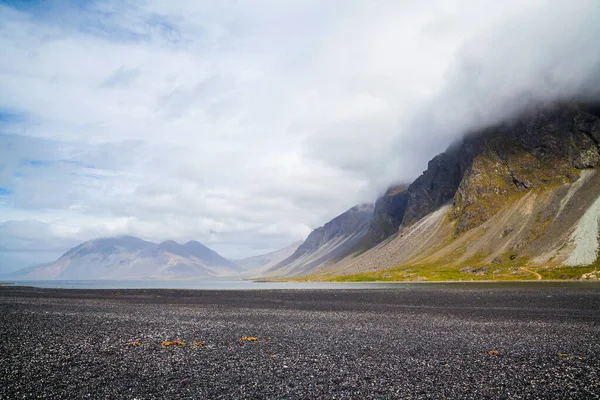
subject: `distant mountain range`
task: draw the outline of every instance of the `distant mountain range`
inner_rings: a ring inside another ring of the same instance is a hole
[[[302,242],[296,242],[284,248],[267,254],[250,257],[233,262],[197,241],[190,241],[182,245],[170,240],[158,244],[130,236],[102,238],[85,242],[69,250],[54,262],[31,266],[2,276],[3,279],[30,279],[43,280],[62,279],[66,280],[121,279],[184,279],[207,278],[234,278],[257,277],[265,270],[280,262],[291,255]]]

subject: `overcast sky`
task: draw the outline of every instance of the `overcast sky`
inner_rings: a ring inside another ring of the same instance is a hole
[[[150,240],[199,240],[229,258],[256,255],[288,245],[355,204],[373,200],[390,183],[415,179],[426,167],[427,161],[466,131],[504,119],[525,104],[597,95],[600,60],[600,2],[596,0],[510,0],[352,1],[348,0],[128,1],[51,1],[0,1],[0,267],[11,269],[17,266],[2,260],[50,261],[78,242],[102,236],[129,234]]]

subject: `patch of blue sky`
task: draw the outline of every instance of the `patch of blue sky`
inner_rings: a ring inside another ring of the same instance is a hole
[[[97,20],[90,20],[92,21],[87,21],[79,26],[79,30],[84,33],[100,37],[106,40],[118,42],[130,42],[149,41],[150,37],[147,33],[134,30],[111,23],[109,21]]]
[[[0,196],[7,196],[12,194],[15,192],[10,189],[6,187],[0,186]]]
[[[0,4],[8,5],[41,21],[58,25],[64,28],[76,30],[89,35],[100,37],[105,40],[120,42],[152,42],[158,35],[164,41],[175,44],[181,41],[181,35],[178,28],[167,16],[151,13],[146,13],[140,9],[133,3],[128,4],[123,2],[112,3],[94,0],[63,1],[25,0],[0,0]],[[132,19],[123,18],[124,15],[134,16]],[[133,19],[135,24],[130,23]]]
[[[20,165],[21,167],[25,166],[38,167],[43,167],[51,165],[54,162],[49,161],[35,160],[25,160],[27,161],[23,161]]]
[[[8,109],[4,108],[0,108],[0,124],[7,124],[18,123],[23,121],[26,120],[26,115],[23,113]]]
[[[25,12],[37,18],[53,18],[57,16],[57,11],[65,9],[84,10],[88,9],[99,2],[96,0],[80,0],[67,2],[61,1],[35,0],[0,0],[0,4],[7,5],[22,12]]]
[[[124,25],[120,23],[120,19],[115,17],[111,14],[103,13],[102,18],[85,20],[87,21],[79,27],[82,32],[101,37],[106,40],[121,42],[137,42],[154,43],[158,38],[161,43],[167,43],[173,45],[177,45],[183,42],[181,33],[177,25],[169,21],[167,17],[156,14],[142,15],[139,16],[139,25]]]
[[[86,164],[79,161],[73,160],[68,160],[61,159],[57,160],[26,160],[20,163],[20,167],[28,167],[41,168],[59,164],[75,166],[90,169],[95,169],[95,166],[90,164]]]

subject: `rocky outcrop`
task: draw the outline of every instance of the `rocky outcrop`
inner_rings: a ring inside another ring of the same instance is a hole
[[[398,231],[398,229],[404,217],[408,201],[407,190],[407,185],[396,185],[389,188],[382,196],[378,198],[374,206],[373,215],[369,231],[369,237],[373,245],[381,242]]]
[[[427,170],[409,186],[407,193],[408,200],[402,223],[404,227],[410,226],[446,203],[453,202],[453,215],[458,221],[456,228],[457,234],[467,231],[486,221],[513,195],[543,186],[571,182],[577,179],[581,169],[598,167],[600,163],[599,141],[600,137],[600,118],[579,107],[570,105],[536,112],[525,116],[509,125],[489,129],[470,135],[430,161]]]
[[[402,226],[409,226],[415,223],[430,213],[452,200],[462,179],[464,171],[471,162],[475,150],[470,143],[464,143],[450,148],[445,152],[433,158],[428,164],[428,169],[410,185],[407,191],[407,197],[408,197],[406,209],[402,222]]]
[[[456,234],[462,233],[480,225],[491,217],[513,196],[536,188],[573,182],[578,179],[581,169],[600,167],[600,149],[594,135],[600,134],[599,125],[600,119],[580,109],[572,107],[565,107],[539,112],[532,116],[522,119],[510,126],[501,127],[487,132],[483,147],[475,156],[465,172],[454,197],[454,206],[453,215],[457,219]]]

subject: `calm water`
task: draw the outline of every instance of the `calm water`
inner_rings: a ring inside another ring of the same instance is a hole
[[[506,287],[591,287],[600,288],[600,282],[508,282],[488,283],[466,282],[444,283],[316,283],[294,282],[266,282],[214,280],[36,280],[22,280],[20,281],[10,281],[11,285],[28,286],[43,288],[86,289],[146,289],[150,288],[179,289],[226,290],[290,289],[386,289],[431,288],[440,287],[451,288],[483,288]]]

